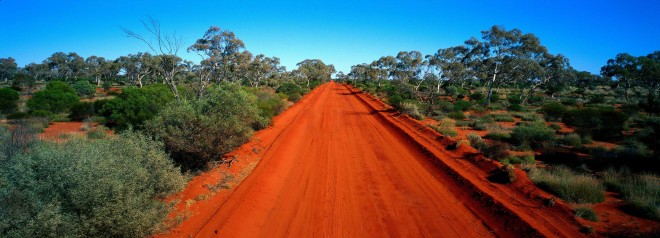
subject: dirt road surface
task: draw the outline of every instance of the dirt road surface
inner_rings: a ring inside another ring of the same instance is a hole
[[[448,174],[429,158],[435,149],[426,151],[410,135],[395,127],[379,111],[378,105],[371,105],[356,91],[338,83],[329,83],[319,87],[295,106],[276,119],[273,128],[256,135],[262,143],[268,143],[260,154],[261,160],[252,173],[238,186],[217,204],[199,208],[196,217],[182,223],[170,236],[190,237],[482,237],[505,236],[580,236],[573,220],[558,224],[550,224],[569,216],[555,212],[544,214],[533,213],[540,202],[529,199],[523,211],[516,207],[525,199],[523,195],[509,195],[504,185],[493,185],[483,178],[484,174],[470,174],[466,180],[458,173]],[[552,214],[548,220],[536,221],[534,216]]]

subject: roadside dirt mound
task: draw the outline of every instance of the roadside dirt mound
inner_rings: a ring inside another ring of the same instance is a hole
[[[490,172],[498,168],[499,163],[487,159],[470,147],[456,145],[455,141],[441,135],[406,115],[401,115],[379,100],[344,85],[328,83],[316,89],[291,108],[275,119],[273,127],[257,133],[252,141],[228,156],[238,156],[240,162],[231,167],[228,173],[237,173],[243,165],[260,161],[240,185],[233,189],[212,193],[205,184],[218,184],[223,167],[194,178],[184,192],[173,199],[178,201],[177,210],[172,216],[187,215],[183,222],[162,237],[308,237],[312,236],[331,237],[493,237],[581,237],[580,226],[562,203],[552,207],[543,207],[543,200],[551,197],[535,187],[522,171],[516,171],[517,181],[509,185],[492,183],[488,179]],[[204,194],[213,194],[205,199],[194,199]]]

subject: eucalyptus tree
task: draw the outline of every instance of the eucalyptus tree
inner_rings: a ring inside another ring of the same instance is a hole
[[[656,98],[660,90],[660,51],[656,51],[644,57],[639,57],[640,71],[640,81],[641,85],[649,90],[649,104],[655,104],[657,99]]]
[[[330,68],[322,60],[318,59],[307,59],[296,64],[298,67],[297,71],[298,71],[302,77],[306,82],[306,86],[309,87],[311,81],[317,81],[324,82],[330,80],[332,72]]]
[[[464,62],[468,49],[463,46],[456,46],[443,49],[439,49],[434,55],[427,56],[430,65],[436,68],[437,76],[436,93],[439,93],[444,81],[448,84],[462,82],[463,85],[466,81],[467,73],[467,67]]]
[[[141,88],[143,87],[145,77],[149,77],[154,78],[157,67],[156,62],[157,59],[147,52],[141,52],[134,55],[130,54],[127,56],[122,56],[117,59],[117,62],[120,69],[123,70],[127,78],[135,85]]]
[[[152,52],[156,58],[156,73],[163,78],[163,81],[167,84],[177,100],[181,99],[180,98],[177,86],[178,84],[176,76],[184,69],[181,58],[177,56],[178,52],[183,45],[183,41],[181,37],[177,36],[176,33],[169,34],[163,33],[159,22],[153,18],[149,18],[149,21],[141,21],[144,27],[148,32],[148,38],[140,34],[124,28],[123,30],[127,37],[135,38],[145,43]],[[152,43],[151,37],[156,43]]]
[[[388,80],[392,74],[394,70],[394,68],[396,64],[396,59],[392,56],[384,56],[371,63],[372,68],[376,70],[377,74],[377,81],[378,87],[380,87],[383,80]]]
[[[201,59],[199,71],[199,87],[197,91],[199,99],[203,97],[205,91],[212,81],[220,81],[228,79],[236,73],[236,69],[232,69],[232,65],[235,61],[237,54],[243,51],[245,46],[242,40],[238,39],[233,32],[221,29],[220,27],[212,26],[205,33],[202,38],[198,39],[195,43],[188,48],[188,52],[194,52],[198,54]]]
[[[601,68],[601,74],[610,77],[614,77],[619,85],[624,88],[625,92],[625,98],[627,102],[629,99],[629,91],[637,82],[640,78],[639,62],[639,58],[633,56],[627,53],[620,53],[613,59],[609,59],[606,65]]]
[[[35,63],[31,63],[27,65],[22,69],[26,72],[27,76],[28,75],[33,79],[37,81],[43,81],[48,80],[51,75],[50,70],[48,65],[44,63],[39,64]]]
[[[348,75],[349,78],[353,79],[354,82],[361,80],[365,82],[375,82],[378,80],[378,76],[377,72],[379,72],[373,68],[370,64],[359,64],[351,67],[351,70]]]
[[[402,51],[397,54],[396,59],[394,75],[397,80],[402,84],[407,84],[411,80],[419,78],[419,68],[423,62],[423,55],[418,51]]]
[[[88,75],[86,76],[93,78],[95,81],[97,86],[101,86],[101,78],[103,74],[102,71],[103,66],[106,62],[105,58],[101,57],[94,56],[90,56],[85,60],[87,69],[86,70]]]
[[[0,80],[5,81],[5,82],[13,78],[13,77],[19,70],[16,62],[14,58],[8,57],[10,58],[0,58]]]
[[[77,53],[73,52],[66,54],[62,52],[56,52],[46,59],[44,63],[49,66],[50,74],[50,78],[54,78],[61,79],[65,81],[77,80],[80,76],[81,77],[85,76],[86,70],[86,64],[85,59],[80,56]]]

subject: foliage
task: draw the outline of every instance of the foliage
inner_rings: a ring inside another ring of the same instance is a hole
[[[72,84],[70,87],[74,89],[78,96],[85,98],[89,98],[93,97],[96,92],[96,87],[87,81],[85,80],[81,80]]]
[[[582,135],[591,135],[594,139],[607,140],[611,140],[619,138],[622,136],[621,131],[623,131],[625,123],[629,117],[623,113],[615,111],[613,108],[601,108],[590,107],[586,108],[576,109],[566,111],[562,120],[567,125],[578,127],[576,131]]]
[[[253,132],[253,128],[262,124],[265,119],[259,115],[259,110],[256,104],[256,97],[243,89],[239,86],[230,84],[223,84],[209,90],[207,97],[200,100],[186,100],[173,102],[167,106],[156,116],[145,124],[147,131],[155,135],[164,141],[167,150],[175,161],[185,170],[197,170],[205,168],[209,162],[220,159],[220,156],[231,151],[238,146],[248,141]]]
[[[111,100],[105,102],[100,112],[108,118],[108,125],[113,126],[120,130],[126,129],[131,125],[138,129],[142,127],[144,122],[152,118],[169,102],[173,101],[174,97],[167,86],[162,84],[147,85],[142,88],[132,87],[125,88],[122,94]]]
[[[460,111],[453,111],[455,112],[450,112],[447,116],[450,118],[457,120],[464,120],[466,117],[464,113]]]
[[[546,127],[543,123],[532,123],[525,125],[521,125],[517,127],[512,131],[511,135],[511,139],[515,142],[520,146],[529,146],[533,148],[548,148],[548,143],[552,143],[555,139],[555,131]]]
[[[491,114],[491,116],[495,121],[500,122],[513,122],[515,121],[513,117],[509,114]]]
[[[575,215],[575,216],[591,221],[598,222],[599,220],[597,215],[595,211],[591,208],[587,206],[581,206],[574,209]]]
[[[400,109],[402,113],[406,114],[418,120],[420,120],[424,119],[424,117],[419,111],[418,107],[415,103],[411,102],[403,102],[399,104],[399,109]]]
[[[69,115],[69,118],[74,121],[82,121],[95,115],[96,113],[95,103],[91,102],[78,102],[72,106],[71,111]]]
[[[540,111],[544,114],[546,120],[551,121],[560,121],[563,115],[567,110],[565,106],[559,103],[555,102],[550,102],[552,103],[547,103],[543,105]]]
[[[0,88],[0,114],[9,114],[15,112],[17,109],[17,103],[19,99],[19,93],[16,91],[10,88]]]
[[[467,135],[467,139],[469,140],[471,146],[476,149],[481,151],[481,150],[485,149],[487,145],[485,142],[478,134],[474,133],[470,133]]]
[[[130,132],[109,139],[88,141],[80,139],[73,139],[62,144],[41,142],[32,146],[28,153],[18,154],[2,161],[0,168],[0,177],[3,182],[0,188],[0,222],[0,236],[7,237],[145,237],[155,232],[169,212],[168,206],[163,202],[164,198],[183,188],[185,182],[183,177],[172,164],[167,156],[162,150],[162,145],[136,133]]]
[[[512,138],[510,133],[493,131],[494,132],[490,132],[484,136],[484,138],[492,140],[506,141]]]
[[[534,169],[529,172],[530,179],[536,183],[539,187],[552,193],[569,202],[578,203],[599,203],[605,200],[604,187],[601,182],[592,176],[575,173],[566,167],[561,166],[553,169]]]
[[[467,111],[471,109],[473,105],[472,104],[471,102],[462,100],[459,100],[454,103],[453,108],[454,111]]]
[[[481,150],[485,155],[485,156],[498,161],[508,157],[510,155],[509,148],[510,146],[506,143],[498,141],[492,141],[488,143],[487,142],[487,146]]]
[[[286,82],[282,84],[277,88],[276,92],[279,93],[284,93],[290,101],[295,102],[297,102],[306,92],[306,90],[305,90],[297,84],[292,82]]]
[[[575,133],[571,133],[563,137],[562,141],[567,145],[569,145],[577,148],[578,147],[582,145],[582,141],[581,136]]]
[[[274,117],[278,115],[286,109],[286,101],[284,100],[287,96],[283,93],[277,94],[270,92],[252,89],[249,91],[256,96],[257,100],[257,106],[260,112],[260,116],[268,121]],[[268,126],[268,122],[264,121],[260,124],[258,129],[264,128]]]
[[[49,111],[55,113],[62,113],[68,111],[73,105],[79,101],[79,97],[76,95],[74,90],[65,83],[58,81],[54,81],[47,84],[46,89],[42,91],[36,92],[27,102],[27,106],[31,111],[38,110],[44,110]]]
[[[434,126],[433,128],[440,133],[447,136],[454,137],[458,135],[457,131],[453,128],[455,128],[455,123],[453,120],[449,119],[443,119],[438,126]]]
[[[621,193],[626,203],[624,210],[632,214],[658,221],[660,221],[660,178],[650,174],[646,174],[636,175],[631,173],[630,170],[624,168],[619,170],[617,170],[610,168],[604,173],[603,177],[604,183],[608,189]]]

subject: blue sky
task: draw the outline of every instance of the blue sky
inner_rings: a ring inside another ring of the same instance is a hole
[[[502,25],[509,29],[515,28],[538,36],[551,53],[567,55],[576,69],[598,73],[601,66],[620,52],[627,52],[633,55],[644,55],[660,49],[660,0],[642,1],[637,0],[617,1],[437,1],[315,1],[200,1],[196,0],[178,1],[152,1],[120,0],[106,1],[0,0],[0,58],[14,57],[21,66],[33,62],[40,62],[55,52],[76,52],[84,57],[95,55],[113,59],[119,56],[148,50],[142,42],[124,36],[121,27],[144,33],[140,20],[150,16],[159,20],[164,31],[171,32],[175,31],[184,38],[185,47],[189,46],[213,24],[232,31],[245,42],[247,50],[253,53],[279,57],[287,69],[295,68],[295,64],[303,60],[316,58],[335,65],[338,70],[349,71],[352,65],[369,62],[385,55],[394,55],[401,50],[418,50],[425,54],[431,54],[441,48],[459,45],[472,36],[480,37],[480,32],[494,25]],[[191,60],[198,59],[182,50],[181,56]]]

